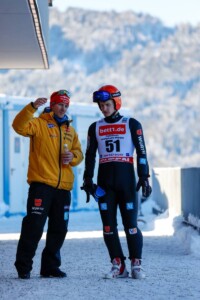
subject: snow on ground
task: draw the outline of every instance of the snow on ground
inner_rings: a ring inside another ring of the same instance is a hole
[[[148,201],[143,204],[142,209],[144,216],[139,218],[146,221],[146,224],[139,220],[139,226],[142,230],[144,236],[143,265],[147,275],[146,279],[139,281],[131,278],[110,280],[103,279],[102,275],[110,270],[111,265],[109,259],[102,237],[101,223],[98,211],[88,212],[78,212],[70,214],[69,232],[65,242],[61,251],[62,259],[62,265],[61,269],[67,272],[67,278],[62,279],[44,278],[40,278],[39,273],[41,252],[44,246],[45,240],[45,233],[39,244],[34,262],[30,280],[19,280],[14,266],[15,255],[21,224],[22,217],[0,218],[0,299],[41,300],[49,299],[54,300],[61,299],[80,300],[84,299],[95,300],[113,299],[117,300],[135,299],[156,300],[199,299],[200,295],[200,234],[192,228],[183,225],[181,217],[170,217],[165,213],[156,217],[150,213],[153,202],[150,198]],[[120,237],[125,255],[128,256],[127,247],[122,225],[118,217],[119,223]],[[128,270],[130,271],[130,263],[127,258],[126,262]]]

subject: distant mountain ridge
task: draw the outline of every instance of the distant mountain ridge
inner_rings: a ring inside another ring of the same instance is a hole
[[[119,13],[114,11],[102,12],[71,8],[63,13],[53,8],[50,15],[50,34],[49,38],[50,70],[12,70],[0,74],[0,93],[8,93],[14,95],[37,97],[41,95],[49,96],[52,91],[62,88],[68,88],[72,94],[72,101],[91,102],[92,92],[102,85],[108,83],[116,85],[121,91],[124,105],[130,107],[130,114],[143,124],[149,156],[153,166],[200,166],[200,125],[200,97],[200,24],[194,27],[189,24],[181,24],[175,28],[166,27],[160,20],[149,15],[137,14],[131,11]]]
[[[86,68],[87,74],[93,73],[99,70],[106,65],[112,66],[113,65],[122,58],[122,54],[124,50],[131,50],[138,45],[145,47],[152,41],[159,44],[164,39],[173,34],[176,30],[172,28],[165,27],[160,21],[152,17],[140,14],[136,14],[132,12],[121,13],[117,13],[113,11],[100,13],[101,12],[90,11],[69,9],[67,14],[65,14],[61,20],[59,12],[54,11],[51,20],[51,56],[56,57],[60,60],[66,58],[66,52],[67,54],[67,58],[75,62],[78,60],[82,62]],[[62,46],[60,47],[56,47],[56,42],[58,39],[58,35]],[[71,28],[74,28],[73,33],[71,32]],[[102,59],[98,60],[100,56]]]

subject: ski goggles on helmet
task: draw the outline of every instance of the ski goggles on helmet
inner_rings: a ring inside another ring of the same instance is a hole
[[[56,93],[58,93],[58,95],[67,95],[70,99],[71,95],[70,92],[66,90],[60,90]]]
[[[110,93],[106,91],[95,91],[93,94],[93,102],[97,102],[102,101],[104,102],[114,98],[116,97],[120,97],[121,95],[120,91],[114,93]]]

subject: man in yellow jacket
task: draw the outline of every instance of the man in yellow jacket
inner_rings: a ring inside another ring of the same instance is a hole
[[[50,107],[49,112],[44,112],[38,117],[33,117],[36,110],[47,102],[47,98],[39,98],[26,106],[18,113],[13,122],[13,128],[19,134],[30,138],[30,146],[28,175],[29,191],[27,203],[27,214],[23,219],[21,233],[17,249],[15,265],[18,273],[18,277],[22,279],[29,279],[32,268],[33,260],[38,243],[41,238],[46,220],[48,219],[48,227],[46,239],[46,245],[42,253],[40,275],[43,277],[66,277],[66,273],[60,270],[61,261],[60,250],[63,244],[67,232],[71,199],[71,195],[70,190],[73,188],[74,176],[72,168],[77,165],[83,160],[83,156],[80,143],[76,131],[71,125],[66,113],[70,102],[70,93],[63,89],[52,94],[50,98]]]

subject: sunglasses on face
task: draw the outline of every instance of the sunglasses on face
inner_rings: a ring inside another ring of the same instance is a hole
[[[114,98],[115,97],[120,97],[121,95],[121,93],[119,92],[114,93],[110,93],[106,91],[97,91],[93,93],[93,102],[104,101],[102,102],[107,101]]]

